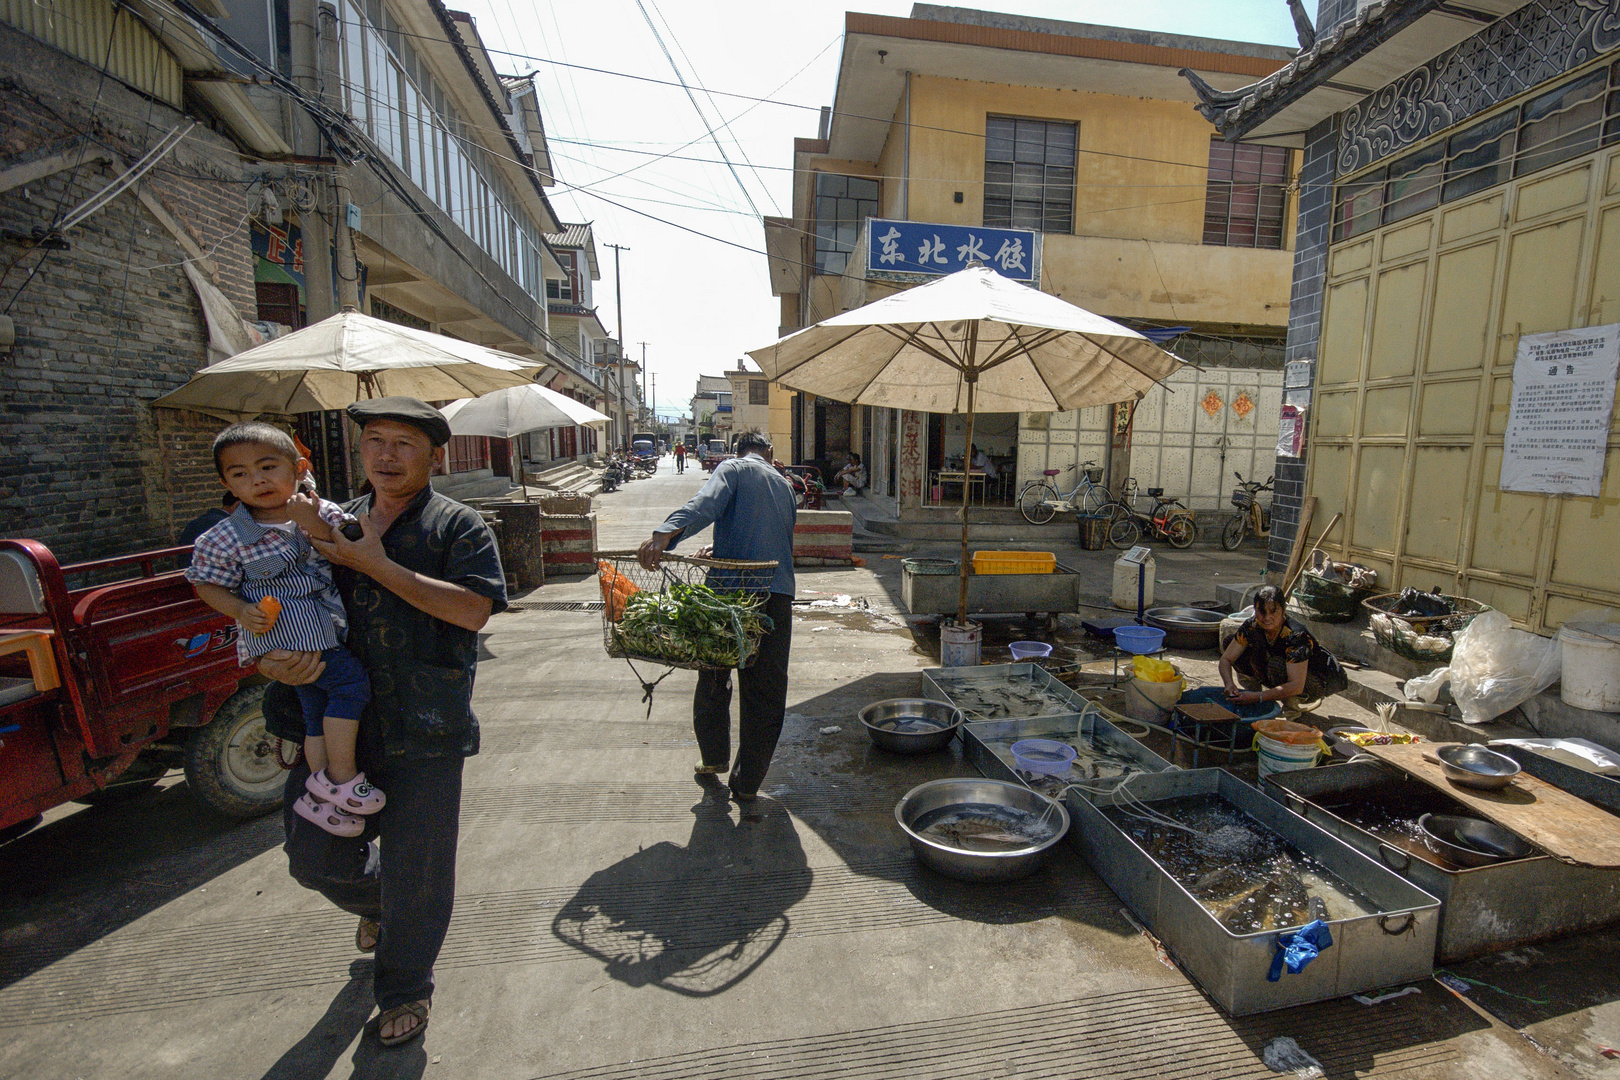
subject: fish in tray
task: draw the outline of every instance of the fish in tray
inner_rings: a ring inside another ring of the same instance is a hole
[[[1201,797],[1155,804],[1148,811],[1157,820],[1117,807],[1107,811],[1162,867],[1232,933],[1245,934],[1289,928],[1317,919],[1338,919],[1376,911],[1376,905],[1252,818],[1223,804],[1212,805]]]
[[[871,726],[883,730],[906,734],[921,734],[939,731],[944,725],[934,721],[913,717],[895,717],[870,722]]]
[[[940,678],[938,682],[954,704],[976,719],[985,720],[1029,716],[1058,715],[1075,711],[1074,705],[1045,689],[1027,681],[1020,682],[952,679]]]
[[[964,851],[1005,851],[1034,847],[1051,838],[1057,830],[1056,823],[1028,813],[990,804],[947,807],[918,819],[914,826],[918,834],[943,845]]]

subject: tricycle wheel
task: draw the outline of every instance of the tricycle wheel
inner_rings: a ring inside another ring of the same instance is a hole
[[[227,815],[242,818],[259,816],[277,809],[283,804],[285,774],[277,755],[277,739],[266,730],[262,707],[264,684],[239,689],[220,707],[211,721],[194,732],[186,745],[184,770],[190,789],[205,803]]]

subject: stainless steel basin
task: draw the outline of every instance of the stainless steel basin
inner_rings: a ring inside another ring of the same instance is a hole
[[[1485,790],[1494,790],[1506,787],[1521,770],[1519,764],[1511,758],[1478,745],[1452,745],[1437,747],[1430,759],[1439,762],[1445,775],[1454,782],[1464,786]]]
[[[1177,606],[1149,608],[1144,615],[1148,625],[1165,631],[1167,647],[1183,649],[1214,649],[1218,647],[1220,624],[1224,616],[1220,613],[1200,608]]]
[[[1507,859],[1521,859],[1536,855],[1536,849],[1514,833],[1494,823],[1467,816],[1429,813],[1421,816],[1418,822],[1425,843],[1431,850],[1461,866],[1474,867],[1488,865]]]
[[[947,747],[963,720],[962,712],[949,704],[934,699],[908,698],[875,702],[860,710],[858,717],[874,744],[883,749],[902,754],[917,754],[939,750]]]
[[[1021,785],[983,778],[956,778],[930,781],[909,791],[894,809],[897,822],[907,837],[920,862],[941,873],[968,882],[1008,881],[1026,876],[1039,868],[1070,827],[1070,817],[1064,806]],[[919,833],[912,825],[921,818],[949,807],[975,805],[1001,806],[1037,815],[1049,812],[1057,827],[1052,836],[1028,847],[991,851],[969,851],[943,844]]]

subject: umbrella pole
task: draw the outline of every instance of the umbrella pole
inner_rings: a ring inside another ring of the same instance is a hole
[[[523,502],[531,501],[527,488],[526,479],[521,461],[519,457],[515,437],[509,437],[509,459],[514,477],[523,491]]]
[[[962,513],[957,625],[964,628],[968,625],[966,611],[969,567],[968,562],[970,473],[972,466],[971,453],[974,435],[974,402],[976,379],[969,379],[967,387],[968,406],[966,416],[966,428],[962,476]]]

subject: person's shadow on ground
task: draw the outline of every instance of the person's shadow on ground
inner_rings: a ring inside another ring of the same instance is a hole
[[[341,988],[320,1020],[268,1069],[261,1080],[323,1080],[331,1074],[344,1051],[353,1043],[357,1035],[362,1036],[352,1055],[352,1080],[418,1080],[425,1072],[427,1060],[421,1039],[395,1048],[384,1048],[376,1040],[372,983],[373,962],[369,958],[352,961],[349,981]]]
[[[632,986],[654,985],[676,993],[701,997],[719,994],[740,982],[763,962],[786,936],[789,922],[786,912],[808,894],[812,877],[791,819],[782,808],[765,799],[736,823],[728,803],[709,797],[694,807],[695,823],[686,847],[663,841],[592,875],[558,913],[552,925],[557,938],[604,963],[609,976]]]

